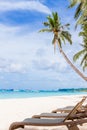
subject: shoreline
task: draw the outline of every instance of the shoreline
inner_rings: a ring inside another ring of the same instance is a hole
[[[20,98],[14,99],[0,99],[0,125],[1,123],[0,128],[0,130],[8,130],[9,127],[11,123],[17,121],[21,121],[25,119],[26,118],[32,117],[33,115],[38,114],[45,112],[50,112],[55,109],[63,107],[75,105],[78,101],[80,101],[83,96],[87,96],[85,95],[75,95],[71,96],[73,95],[65,96],[66,95],[62,96],[54,96],[44,97],[40,97],[34,98],[36,97],[30,98],[24,98],[18,99]],[[63,127],[60,129],[58,130],[61,130]],[[87,101],[85,102],[86,104],[87,102]],[[48,129],[51,130],[51,129],[52,128]],[[66,130],[68,129],[63,129]],[[46,130],[48,130],[47,128]],[[87,127],[86,128],[87,130]]]
[[[12,97],[4,98],[0,98],[0,100],[11,100],[24,99],[29,99],[36,98],[34,99],[38,98],[42,98],[55,97],[65,97],[69,96],[73,97],[76,96],[74,97],[78,96],[76,97],[81,96],[86,96],[86,94],[81,94],[83,93],[79,94],[71,94],[59,95],[51,95],[39,96],[26,97]]]

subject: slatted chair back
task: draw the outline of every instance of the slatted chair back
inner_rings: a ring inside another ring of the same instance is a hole
[[[72,116],[77,113],[78,109],[81,108],[81,107],[83,103],[86,99],[86,97],[82,97],[84,98],[74,106],[74,107],[65,118],[63,121],[66,121],[67,120]]]

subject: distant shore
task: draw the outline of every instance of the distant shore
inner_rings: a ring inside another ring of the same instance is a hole
[[[81,100],[81,98],[85,95],[77,95],[73,96],[72,95],[68,96],[55,96],[45,97],[31,98],[15,99],[0,99],[0,130],[8,130],[9,127],[12,122],[17,121],[21,121],[25,119],[26,118],[31,117],[35,114],[39,114],[43,112],[50,112],[55,109],[57,108],[61,108],[62,107],[75,105],[77,102]],[[43,128],[35,127],[31,128],[31,127],[28,129],[28,128],[24,130],[27,130],[51,130],[51,126],[50,128]],[[56,128],[53,128],[53,130],[67,130],[67,128],[65,127],[56,127],[58,128],[54,127]],[[82,126],[84,127],[80,126],[81,130],[85,130],[87,129],[87,125]],[[85,102],[86,104],[87,102],[87,101]],[[20,130],[22,130],[21,128]]]

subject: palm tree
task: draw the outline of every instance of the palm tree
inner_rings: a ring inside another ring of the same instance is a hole
[[[77,25],[80,24],[82,24],[86,22],[87,20],[87,0],[70,0],[70,4],[69,8],[74,7],[72,6],[78,5],[76,9],[76,11],[74,17],[77,21]]]
[[[85,44],[82,44],[83,50],[79,51],[76,55],[75,53],[73,60],[74,58],[74,61],[78,61],[76,60],[79,59],[82,55],[81,65],[83,68],[84,71],[87,67],[87,0],[71,0],[71,3],[69,7],[74,7],[72,6],[78,5],[76,10],[74,18],[77,20],[76,26],[76,28],[79,23],[81,26],[82,32],[78,33],[80,34],[78,35],[83,37],[83,43]]]
[[[84,49],[75,54],[73,58],[75,62],[77,60],[82,56],[81,65],[83,68],[84,71],[87,67],[87,43],[86,45],[82,45],[83,48]]]
[[[78,34],[83,37],[83,43],[85,43],[80,45],[84,48],[82,50],[75,54],[73,58],[74,60],[75,61],[79,59],[81,57],[82,58],[81,61],[81,65],[83,68],[83,70],[87,69],[87,25],[83,25],[83,27],[82,25],[83,31]]]
[[[65,44],[65,41],[68,41],[71,45],[72,43],[71,36],[69,32],[64,29],[67,28],[68,28],[69,24],[63,25],[61,25],[60,20],[56,11],[55,14],[53,11],[52,16],[48,15],[50,16],[47,16],[47,22],[45,22],[43,23],[46,28],[45,28],[39,31],[42,32],[53,32],[54,36],[52,42],[54,46],[54,51],[57,43],[60,52],[63,56],[67,62],[69,65],[70,63],[70,65],[83,79],[87,81],[87,77],[84,76],[71,62],[66,55],[62,49],[62,40]]]

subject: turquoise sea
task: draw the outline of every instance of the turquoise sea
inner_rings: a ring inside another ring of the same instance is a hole
[[[0,89],[0,99],[4,99],[19,98],[27,98],[40,97],[55,96],[70,95],[83,95],[81,94],[86,95],[87,95],[87,89],[85,88],[86,89],[82,88],[78,89],[80,88],[76,89],[72,88],[73,89],[66,89],[68,88],[64,89],[52,90],[35,90],[21,89],[17,90],[11,89]]]

